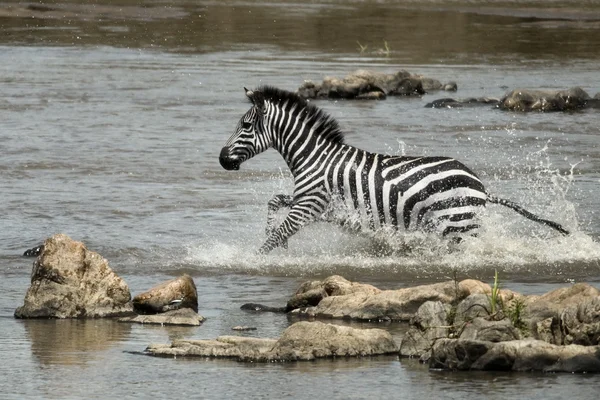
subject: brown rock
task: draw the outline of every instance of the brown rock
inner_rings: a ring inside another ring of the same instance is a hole
[[[120,316],[132,313],[131,296],[127,284],[109,268],[107,261],[98,254],[87,249],[83,243],[75,241],[63,234],[57,234],[46,240],[43,249],[33,265],[31,280],[31,285],[26,294],[24,304],[15,311],[15,318],[88,318]]]
[[[189,275],[185,274],[184,275],[156,286],[145,292],[134,297],[133,302],[134,309],[137,313],[144,314],[154,314],[164,312],[175,309],[189,308],[198,313],[198,307],[197,290],[193,280]]]
[[[176,341],[169,345],[152,344],[146,350],[149,354],[159,356],[189,356],[233,358],[242,361],[287,361],[310,360],[320,358],[333,357],[364,356],[393,353],[397,352],[397,346],[389,333],[380,329],[356,329],[350,327],[313,322],[302,321],[294,324],[285,330],[279,339],[263,339],[229,336],[223,336],[213,340],[186,340]]]
[[[460,300],[472,293],[480,293],[489,290],[489,285],[473,280],[464,280],[457,284],[453,281],[393,290],[387,290],[381,291],[373,287],[367,288],[360,286],[353,292],[345,294],[325,296],[316,306],[291,311],[296,315],[321,318],[347,318],[361,320],[384,320],[409,321],[415,314],[420,306],[427,301],[440,301],[445,304]]]

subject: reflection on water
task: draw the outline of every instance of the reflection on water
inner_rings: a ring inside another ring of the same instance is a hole
[[[53,319],[49,320],[23,320],[19,321],[25,328],[25,332],[31,344],[31,352],[41,365],[85,365],[112,346],[116,345],[128,339],[131,331],[131,325],[126,323],[119,323],[115,320],[102,319],[92,320],[62,320]]]

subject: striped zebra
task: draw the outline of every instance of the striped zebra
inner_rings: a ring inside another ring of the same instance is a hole
[[[547,225],[566,235],[568,231],[555,222],[540,218],[510,201],[494,197],[487,193],[481,180],[461,162],[449,157],[392,156],[367,152],[345,143],[343,134],[335,120],[324,112],[293,93],[265,86],[253,91],[244,89],[253,106],[240,120],[235,131],[220,152],[219,162],[227,170],[238,170],[243,162],[272,147],[282,155],[293,175],[295,186],[293,195],[276,195],[268,202],[267,237],[259,252],[264,254],[280,246],[287,247],[287,239],[308,223],[317,220],[336,220],[357,230],[377,230],[386,226],[398,230],[436,232],[445,237],[476,234],[478,228],[477,215],[487,202],[507,206],[530,219]],[[282,207],[290,208],[286,218],[277,227],[274,223],[274,214]],[[341,208],[348,211],[348,215],[355,218],[335,218],[336,211]]]

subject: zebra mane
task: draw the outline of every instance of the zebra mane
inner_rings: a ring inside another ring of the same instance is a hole
[[[344,143],[344,134],[341,130],[336,120],[324,111],[306,101],[305,99],[294,93],[276,88],[271,86],[261,86],[255,90],[262,93],[266,101],[277,104],[283,105],[287,102],[289,108],[295,104],[299,106],[295,110],[300,110],[304,109],[304,118],[311,119],[315,122],[320,122],[320,126],[315,132],[315,134],[337,143]]]

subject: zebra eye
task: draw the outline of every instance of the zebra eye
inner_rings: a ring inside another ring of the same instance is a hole
[[[250,130],[252,127],[252,123],[248,122],[243,122],[242,127],[245,130]]]

